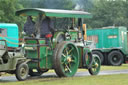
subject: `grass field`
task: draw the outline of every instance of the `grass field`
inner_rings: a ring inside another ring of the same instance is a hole
[[[79,77],[63,78],[45,78],[34,80],[29,80],[21,82],[17,81],[18,82],[6,82],[0,83],[0,85],[128,85],[128,74],[119,74],[117,75],[111,75],[95,76],[91,76]]]
[[[108,70],[121,70],[128,69],[128,64],[124,64],[121,66],[101,66],[101,71]],[[83,69],[78,69],[78,72],[88,71],[89,70]],[[49,70],[51,71],[47,71],[50,73],[54,72],[54,70]]]
[[[31,80],[22,81],[20,82],[21,81],[11,82],[0,82],[0,85],[128,85],[128,74],[115,74],[117,75],[113,74],[115,75],[108,75],[92,76],[78,77],[62,78],[50,77],[46,78],[42,78]],[[102,65],[101,70],[117,70],[128,69],[128,64],[125,64],[121,66],[103,66]],[[80,69],[77,71],[84,71],[86,70]],[[49,71],[52,72],[54,71]]]
[[[101,66],[101,71],[108,70],[121,70],[128,69],[128,64],[124,64],[121,66]],[[85,71],[85,69],[80,69],[77,71]]]

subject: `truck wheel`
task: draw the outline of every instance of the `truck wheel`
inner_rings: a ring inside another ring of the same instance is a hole
[[[19,81],[23,81],[26,80],[28,75],[29,69],[28,65],[24,63],[20,63],[22,64],[18,64],[16,68],[16,74],[15,72],[16,77]]]
[[[56,50],[54,54],[54,67],[56,74],[60,77],[69,77],[74,76],[74,75],[76,72],[78,68],[79,62],[79,55],[77,47],[72,43],[68,42],[61,42],[57,47],[55,50]]]
[[[101,64],[101,60],[100,60],[99,56],[95,55],[93,55],[93,59],[94,57],[93,61],[94,60],[92,65],[91,68],[88,69],[89,73],[92,75],[97,75],[100,71]]]
[[[34,72],[32,69],[29,69],[29,75],[32,76],[40,76],[44,73],[42,71],[38,70],[36,71],[38,72]]]
[[[114,66],[118,66],[122,64],[124,59],[122,53],[118,51],[113,51],[109,53],[108,58],[108,62],[109,64]]]
[[[98,51],[93,51],[92,53],[98,56],[99,56],[99,58],[101,59],[101,63],[102,65],[104,61],[104,57],[102,53]]]

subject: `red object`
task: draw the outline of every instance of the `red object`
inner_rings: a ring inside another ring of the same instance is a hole
[[[44,37],[49,38],[53,37],[52,36],[52,34],[48,34]]]
[[[128,61],[125,61],[126,64],[128,64]]]

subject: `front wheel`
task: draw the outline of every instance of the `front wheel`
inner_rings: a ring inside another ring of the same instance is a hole
[[[28,65],[25,63],[20,63],[22,64],[18,64],[16,68],[16,74],[15,72],[16,77],[19,81],[23,81],[26,80],[28,75],[29,69]]]
[[[104,61],[104,57],[103,54],[99,51],[93,51],[92,53],[98,56],[99,56],[99,58],[101,59],[101,63],[102,65]]]
[[[94,60],[93,58],[93,63],[91,67],[91,68],[88,69],[89,73],[92,75],[96,75],[100,72],[101,62],[101,61],[99,57],[100,56],[94,55],[93,56]]]

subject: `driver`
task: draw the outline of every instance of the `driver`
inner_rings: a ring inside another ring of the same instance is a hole
[[[45,38],[46,42],[47,44],[49,40],[52,36],[52,32],[54,32],[54,25],[52,24],[54,24],[49,17],[45,16],[47,17],[41,15],[40,13],[39,18],[36,24],[36,30],[37,36],[35,37],[40,38],[38,37],[43,38]]]
[[[46,16],[41,22],[40,29],[40,36],[41,38],[45,38],[47,34],[50,34],[55,30],[53,29],[54,27],[53,23],[50,18]]]

